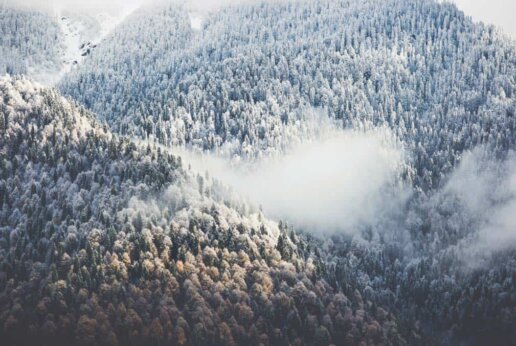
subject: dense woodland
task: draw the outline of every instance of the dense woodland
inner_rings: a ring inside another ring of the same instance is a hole
[[[50,71],[56,72],[59,68],[61,62],[59,53],[62,49],[62,34],[58,25],[52,17],[46,14],[34,11],[5,8],[0,3],[0,75],[9,74],[33,74],[38,75]]]
[[[307,106],[320,108],[342,128],[389,125],[402,140],[413,155],[414,183],[425,189],[438,186],[442,178],[456,163],[463,151],[485,143],[500,154],[515,146],[515,97],[516,53],[513,42],[504,39],[492,28],[474,24],[452,5],[423,0],[355,1],[322,0],[267,3],[226,7],[206,18],[202,31],[192,30],[187,10],[176,6],[152,8],[136,13],[114,32],[112,38],[104,42],[84,65],[62,81],[61,90],[86,106],[107,121],[115,131],[145,138],[152,136],[161,143],[210,149],[219,148],[225,153],[251,159],[284,150],[294,140],[305,137],[314,131],[303,120]]]
[[[179,344],[306,343],[314,344],[371,342],[406,343],[398,331],[395,317],[384,309],[371,305],[357,290],[347,296],[324,280],[324,264],[315,245],[298,236],[288,226],[267,220],[261,213],[232,197],[231,192],[207,176],[196,175],[182,167],[180,158],[151,145],[142,145],[112,134],[99,124],[83,108],[77,108],[52,91],[33,84],[25,79],[4,79],[0,83],[0,90],[3,101],[0,189],[0,257],[2,269],[0,279],[0,320],[2,340],[15,344],[73,344],[134,344],[155,343]]]
[[[0,82],[0,336],[8,344],[171,344],[388,344],[392,345],[471,344],[511,344],[516,338],[516,241],[512,236],[511,221],[516,199],[516,118],[516,45],[493,28],[474,23],[454,6],[427,0],[348,1],[318,0],[235,4],[204,14],[201,30],[191,27],[190,8],[180,5],[148,6],[134,12],[60,83],[58,92],[35,84],[25,77],[3,77]],[[299,229],[283,221],[275,221],[205,172],[194,172],[177,154],[177,146],[208,151],[246,163],[288,152],[291,146],[317,134],[319,123],[309,116],[315,109],[341,130],[389,127],[410,155],[398,182],[411,192],[397,213],[348,233],[313,235],[310,229]],[[52,17],[47,17],[48,33],[27,40],[2,19],[0,28],[14,38],[0,41],[0,46],[12,55],[30,51],[30,61],[46,61],[55,55]],[[0,16],[27,28],[35,24],[18,18],[39,18],[39,14],[3,9]],[[4,68],[9,74],[30,73],[24,66]],[[505,243],[493,242],[493,231]]]

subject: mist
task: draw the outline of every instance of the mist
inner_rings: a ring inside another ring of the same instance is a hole
[[[53,13],[57,13],[68,12],[86,14],[95,14],[105,12],[115,16],[124,14],[133,10],[145,3],[149,2],[149,0],[111,0],[107,1],[103,0],[90,0],[86,1],[68,0],[0,0],[0,4],[12,7],[31,9]]]
[[[464,208],[465,218],[477,227],[477,231],[472,233],[472,238],[467,240],[468,244],[467,248],[477,256],[484,255],[516,246],[516,157],[513,152],[503,161],[494,160],[489,152],[481,147],[466,154],[458,167],[452,175],[444,190],[445,193],[450,193],[458,199]]]
[[[482,21],[488,24],[494,25],[502,29],[506,34],[510,35],[512,39],[516,39],[516,22],[514,19],[514,15],[516,12],[516,1],[506,0],[493,0],[489,1],[481,0],[453,0],[457,7],[477,21]]]
[[[155,4],[172,3],[181,4],[193,11],[205,14],[219,9],[224,6],[255,3],[264,0],[111,0],[107,1],[103,0],[92,0],[88,1],[68,0],[0,0],[0,5],[25,9],[31,9],[55,14],[68,13],[92,15],[104,12],[116,17],[118,16],[122,17],[142,6]],[[289,0],[265,0],[276,2]]]
[[[128,9],[134,9],[146,3],[165,0],[111,0],[107,1],[101,0],[80,1],[74,0],[50,0],[46,1],[36,0],[1,0],[0,3],[8,5],[57,12],[68,11],[84,13],[90,13],[107,12],[113,15],[117,15],[128,11]],[[450,0],[468,15],[477,21],[482,21],[488,24],[492,24],[500,28],[514,39],[516,38],[516,22],[513,18],[513,14],[516,13],[516,2],[504,0],[494,0],[489,2],[482,0]],[[258,0],[168,0],[186,4],[196,10],[210,11],[222,6],[240,3],[249,3]]]
[[[192,9],[206,11],[213,10],[226,5],[256,1],[257,0],[111,0],[107,1],[103,0],[91,0],[87,1],[69,0],[0,0],[0,4],[12,7],[31,9],[53,13],[68,12],[86,14],[95,14],[105,12],[114,16],[123,14],[131,11],[143,5],[157,3],[177,3],[184,4]]]
[[[206,170],[212,175],[231,186],[250,200],[254,205],[262,207],[266,215],[289,222],[299,228],[316,233],[339,232],[357,232],[360,226],[373,225],[399,211],[408,195],[407,190],[398,185],[398,176],[404,163],[405,156],[401,146],[387,129],[364,131],[333,131],[316,139],[296,146],[282,157],[254,164],[250,170],[243,170],[231,166],[228,160],[209,155],[194,155],[184,152],[183,157],[196,170],[202,172]]]

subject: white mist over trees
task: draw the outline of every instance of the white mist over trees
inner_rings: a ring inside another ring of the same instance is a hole
[[[462,10],[468,15],[472,16],[474,20],[486,22],[484,23],[494,25],[506,33],[511,36],[513,40],[516,40],[516,24],[511,14],[516,13],[516,2],[503,0],[493,0],[488,2],[481,0],[452,0],[451,2],[455,3]]]
[[[516,244],[516,203],[516,161],[515,152],[511,152],[506,160],[500,161],[493,159],[485,149],[479,148],[474,151],[466,154],[460,165],[452,175],[444,189],[444,193],[455,195],[465,207],[465,212],[480,224],[480,232],[472,237],[472,250],[479,249],[480,253],[474,253],[478,260],[484,259],[481,252],[490,252],[502,249],[512,249]],[[468,258],[474,262],[473,258]]]
[[[310,140],[295,145],[282,156],[247,165],[233,164],[222,158],[208,155],[199,155],[184,153],[185,162],[191,163],[193,168],[201,172],[206,171],[234,188],[252,201],[254,205],[261,205],[266,214],[292,222],[296,226],[312,233],[323,233],[330,234],[336,232],[356,233],[363,227],[377,223],[380,219],[392,217],[401,209],[409,193],[408,187],[399,184],[399,178],[408,168],[401,144],[388,129],[361,131],[341,131],[330,127]],[[323,119],[319,119],[323,128]]]
[[[49,0],[45,1],[35,0],[0,0],[0,5],[17,8],[18,9],[28,9],[41,11],[50,14],[66,12],[72,12],[78,14],[85,14],[92,15],[104,12],[110,13],[112,15],[116,15],[133,10],[145,3],[152,2],[147,0],[111,0],[107,1],[99,0],[80,1],[72,0]]]

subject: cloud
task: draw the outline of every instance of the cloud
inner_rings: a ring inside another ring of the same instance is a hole
[[[25,7],[42,10],[48,10],[54,12],[68,11],[86,13],[108,12],[114,15],[126,12],[128,8],[133,9],[145,3],[155,2],[172,1],[186,4],[196,11],[209,11],[227,5],[256,2],[258,0],[90,0],[86,1],[72,0],[0,0],[1,3],[13,6]],[[516,22],[513,18],[513,14],[516,13],[516,1],[494,0],[489,1],[481,0],[450,0],[468,15],[472,16],[474,20],[482,21],[486,23],[495,25],[503,29],[504,32],[516,39]]]
[[[188,7],[197,12],[207,12],[218,9],[223,6],[251,3],[256,2],[261,0],[90,0],[86,1],[80,0],[0,0],[0,4],[22,8],[29,8],[53,13],[70,12],[75,13],[96,14],[100,12],[106,12],[115,15],[120,15],[129,12],[145,4],[162,3],[176,3],[183,4]],[[271,1],[285,1],[283,0],[268,0]]]
[[[262,206],[266,215],[285,220],[306,231],[322,233],[338,231],[356,232],[358,227],[375,223],[401,209],[401,205],[407,196],[406,191],[394,184],[404,161],[403,151],[386,128],[367,131],[333,131],[315,140],[297,146],[287,154],[279,158],[253,165],[251,170],[245,173],[240,170],[231,168],[228,161],[211,156],[201,156],[183,155],[193,168],[202,172],[207,169],[212,175],[228,184],[249,198],[253,204]]]
[[[147,0],[90,0],[86,1],[70,0],[0,0],[0,3],[9,6],[34,9],[42,11],[48,11],[52,13],[70,12],[77,13],[92,13],[107,12],[113,15],[121,14],[137,7],[149,1]]]
[[[444,190],[445,193],[449,193],[458,198],[464,208],[465,220],[476,228],[476,232],[472,232],[472,237],[466,240],[469,254],[478,258],[496,251],[513,248],[516,244],[516,157],[513,152],[509,153],[508,158],[502,162],[493,158],[487,150],[479,148],[464,156],[459,166],[452,175]]]
[[[457,7],[477,21],[482,21],[488,24],[494,25],[500,28],[514,39],[516,39],[516,22],[514,19],[514,15],[516,12],[516,1],[508,0],[492,0],[488,1],[484,0],[453,0]]]

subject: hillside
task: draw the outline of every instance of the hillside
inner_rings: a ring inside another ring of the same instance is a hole
[[[207,176],[197,175],[182,167],[181,159],[152,145],[139,144],[111,133],[95,121],[89,113],[66,100],[54,92],[24,79],[1,78],[2,120],[0,129],[5,140],[0,142],[0,337],[8,344],[72,344],[143,344],[150,343],[197,344],[238,344],[258,341],[275,344],[300,342],[321,344],[346,342],[357,343],[362,340],[403,344],[404,340],[397,332],[395,317],[383,309],[369,305],[357,290],[349,298],[323,280],[324,266],[313,243],[265,217],[231,195],[230,191]]]
[[[106,120],[114,130],[144,138],[154,138],[158,143],[216,150],[224,154],[250,159],[284,152],[292,141],[309,136],[314,131],[305,121],[306,109],[319,108],[341,128],[388,125],[403,140],[413,156],[414,183],[425,190],[438,186],[459,160],[463,151],[485,144],[502,153],[514,147],[516,51],[512,43],[503,39],[491,28],[473,23],[452,5],[429,1],[344,1],[322,0],[253,3],[227,6],[208,14],[204,19],[201,30],[192,29],[188,8],[175,5],[150,6],[138,11],[116,30],[111,40],[93,54],[90,60],[64,80],[60,89]]]
[[[65,75],[79,66],[102,41],[118,24],[126,14],[115,17],[103,12],[95,14],[82,14],[71,11],[33,10],[22,6],[4,7],[0,3],[0,75],[24,75],[29,76],[33,79],[50,86],[55,85]]]
[[[63,49],[61,32],[59,27],[52,17],[44,13],[38,11],[13,9],[0,6],[0,76],[7,74],[27,74],[43,80],[47,79],[53,74],[59,71],[61,63],[60,51]]]

